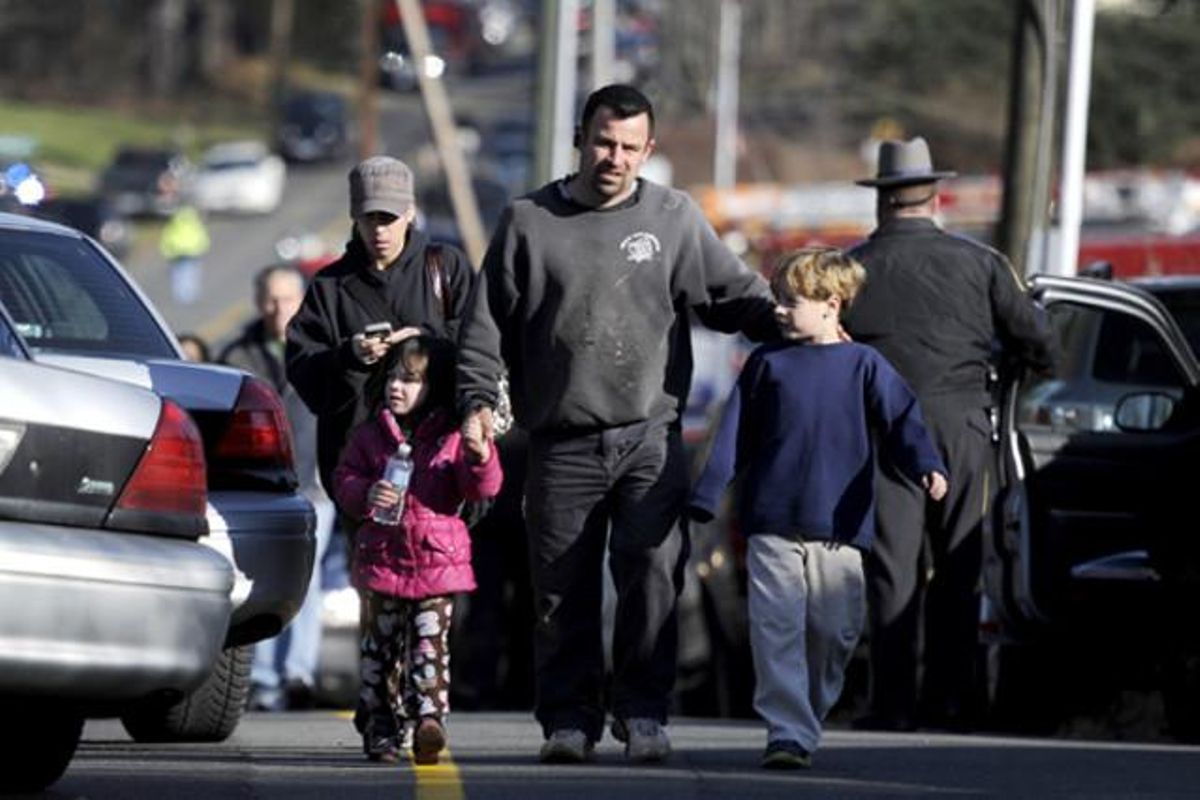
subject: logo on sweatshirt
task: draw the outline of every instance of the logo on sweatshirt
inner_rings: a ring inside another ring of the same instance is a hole
[[[628,261],[637,263],[651,260],[661,249],[661,245],[658,239],[652,233],[640,231],[626,237],[619,245],[620,249],[624,252]]]

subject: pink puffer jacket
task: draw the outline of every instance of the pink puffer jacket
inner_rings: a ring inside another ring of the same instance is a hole
[[[485,464],[469,464],[460,434],[447,412],[437,410],[420,424],[409,442],[413,449],[414,471],[406,494],[401,523],[394,527],[371,522],[366,498],[371,485],[381,477],[387,460],[404,437],[392,414],[384,408],[375,418],[365,421],[353,430],[333,476],[335,497],[341,509],[362,523],[355,536],[352,580],[356,587],[398,597],[418,598],[473,590],[476,586],[471,563],[471,544],[467,528],[457,512],[462,501],[494,497],[500,490],[503,475],[494,446]]]

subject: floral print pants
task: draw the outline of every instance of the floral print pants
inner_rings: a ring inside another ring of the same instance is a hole
[[[364,591],[365,617],[360,652],[360,693],[354,721],[359,732],[377,735],[402,735],[405,722],[427,716],[443,719],[449,711],[449,687],[450,681],[448,639],[454,600],[449,596],[436,596],[416,600],[400,598]]]

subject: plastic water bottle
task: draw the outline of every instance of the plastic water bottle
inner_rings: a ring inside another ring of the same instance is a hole
[[[414,466],[411,455],[411,446],[406,443],[399,443],[396,451],[389,459],[385,467],[382,479],[392,485],[401,497],[396,504],[389,506],[377,506],[372,509],[371,518],[374,522],[385,525],[399,525],[404,506],[404,496],[409,483]]]

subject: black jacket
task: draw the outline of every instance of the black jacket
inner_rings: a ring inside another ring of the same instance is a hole
[[[867,282],[844,316],[844,326],[855,340],[875,347],[896,367],[923,403],[938,398],[978,407],[989,405],[991,399],[987,389],[989,365],[1000,352],[1038,370],[1048,370],[1052,365],[1053,337],[1044,313],[1025,293],[1007,259],[997,251],[966,238],[946,233],[928,218],[900,218],[886,221],[864,242],[849,251],[867,270]]]
[[[341,258],[320,271],[310,284],[301,307],[288,326],[286,356],[288,379],[318,420],[318,457],[322,482],[328,490],[332,474],[351,427],[366,419],[372,400],[363,396],[363,388],[374,367],[365,365],[352,352],[351,337],[373,322],[388,321],[395,330],[407,326],[420,327],[425,333],[454,341],[474,275],[465,255],[453,247],[441,244],[443,273],[448,283],[451,311],[447,319],[442,300],[436,297],[424,254],[430,242],[423,233],[410,229],[405,247],[395,262],[383,272],[374,269],[361,242],[352,238]],[[348,284],[355,280],[382,298],[384,306],[392,310],[391,319],[381,320],[349,293]]]

